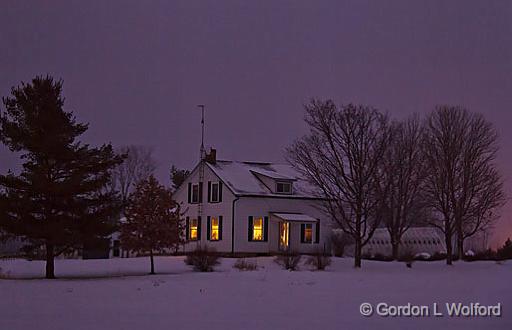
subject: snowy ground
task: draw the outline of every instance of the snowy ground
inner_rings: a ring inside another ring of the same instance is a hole
[[[39,261],[9,260],[0,261],[4,279],[0,279],[0,330],[35,329],[41,330],[112,329],[295,329],[512,329],[512,261],[499,265],[493,262],[456,263],[453,267],[446,267],[442,262],[426,263],[416,262],[410,270],[401,263],[364,262],[361,270],[352,269],[352,259],[334,259],[333,264],[327,272],[314,272],[307,270],[292,272],[282,270],[269,258],[256,258],[261,269],[251,272],[241,272],[232,268],[234,259],[223,259],[218,271],[213,273],[193,273],[180,257],[161,257],[156,260],[158,275],[145,275],[149,266],[147,258],[100,260],[58,260],[56,266],[57,280],[39,279],[43,275],[44,263]],[[502,304],[502,318],[474,317],[426,317],[420,318],[400,317],[362,316],[358,310],[362,302],[397,304],[404,305],[408,303],[430,305],[436,302],[443,306],[447,302],[478,302],[482,304]]]

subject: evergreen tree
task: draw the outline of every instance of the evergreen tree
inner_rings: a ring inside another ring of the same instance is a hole
[[[512,257],[512,242],[510,238],[508,238],[502,247],[498,249],[497,254],[500,259],[511,259]]]
[[[0,139],[11,151],[20,153],[24,163],[19,175],[10,172],[6,175],[0,175],[0,186],[4,188],[0,196],[0,230],[24,238],[35,248],[44,246],[46,255],[46,278],[54,278],[54,257],[66,251],[82,247],[85,243],[107,237],[114,229],[111,218],[118,214],[120,204],[115,192],[106,192],[105,186],[109,180],[111,169],[122,161],[122,157],[115,155],[110,145],[93,148],[86,144],[81,143],[76,139],[87,130],[88,125],[77,122],[72,112],[63,111],[64,101],[61,95],[62,91],[62,81],[55,81],[52,77],[38,77],[11,90],[11,96],[2,98],[6,111],[0,118]]]
[[[171,191],[160,185],[154,177],[150,176],[149,178],[138,183],[134,192],[129,199],[128,205],[125,210],[126,221],[121,224],[121,243],[125,249],[137,252],[145,253],[149,253],[151,265],[151,274],[155,274],[154,265],[154,253],[159,252],[163,252],[167,249],[175,250],[183,241],[182,236],[183,228],[179,206],[172,198]]]

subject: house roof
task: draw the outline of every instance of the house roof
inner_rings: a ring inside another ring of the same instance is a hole
[[[251,170],[251,172],[256,174],[261,175],[277,180],[286,180],[291,181],[296,180],[296,179],[287,175],[282,174],[275,171],[271,171],[260,169],[256,170]]]
[[[293,222],[311,222],[315,223],[319,221],[318,220],[306,214],[302,214],[300,213],[296,214],[292,213],[271,213],[275,216],[283,220]]]
[[[319,195],[315,193],[315,189],[305,180],[301,176],[291,165],[283,164],[256,162],[248,162],[224,160],[217,160],[215,164],[210,163],[206,163],[211,169],[228,187],[236,196],[253,196],[295,198],[306,198],[319,199]],[[289,180],[293,180],[293,195],[274,194],[254,173],[263,175],[274,179]]]

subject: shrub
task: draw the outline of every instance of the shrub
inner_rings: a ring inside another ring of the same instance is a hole
[[[430,261],[434,261],[445,260],[447,256],[446,253],[435,252],[428,260]]]
[[[5,274],[0,266],[0,279],[6,279],[10,277],[10,272],[6,272]]]
[[[257,270],[258,267],[256,262],[247,261],[245,258],[241,258],[236,261],[233,267],[241,271],[252,271]]]
[[[466,255],[464,259],[464,260],[469,262],[474,261],[493,260],[497,260],[497,252],[491,249],[486,249],[488,250],[480,251],[477,252],[473,255]]]
[[[392,256],[381,254],[383,253],[378,253],[372,254],[367,252],[362,254],[362,259],[372,260],[379,261],[391,261],[393,260]]]
[[[345,249],[347,245],[353,244],[353,240],[350,236],[346,234],[341,232],[339,230],[332,233],[330,239],[331,241],[332,251],[335,257],[343,257],[344,255]]]
[[[219,257],[215,249],[209,248],[206,246],[203,247],[199,246],[185,258],[184,262],[188,265],[193,266],[194,271],[205,272],[209,272],[213,271],[214,266],[220,264]]]
[[[406,249],[404,249],[400,255],[398,259],[398,261],[401,261],[405,263],[407,268],[412,268],[412,265],[415,259],[415,255],[410,250]]]
[[[422,252],[414,255],[414,260],[416,260],[425,261],[430,260],[431,256],[430,254],[425,252]]]
[[[285,269],[287,270],[294,271],[298,269],[298,265],[301,259],[301,255],[295,252],[291,251],[289,251],[277,256],[275,259],[275,262],[280,265]]]
[[[380,261],[392,261],[393,259],[393,257],[388,255],[385,255],[380,253],[376,253],[371,259],[373,260]]]
[[[309,256],[306,262],[306,264],[314,266],[317,270],[325,270],[325,268],[331,264],[331,257],[326,254],[322,252],[318,252],[313,255]]]

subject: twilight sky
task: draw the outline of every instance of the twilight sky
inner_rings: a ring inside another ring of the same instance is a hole
[[[206,103],[206,144],[218,148],[219,159],[282,161],[283,148],[305,132],[302,104],[312,97],[331,98],[340,103],[363,103],[377,107],[399,119],[414,112],[427,113],[437,104],[458,104],[482,113],[496,125],[501,137],[501,150],[498,161],[506,182],[507,194],[512,197],[512,155],[510,151],[512,115],[512,1],[500,1],[187,1],[4,1],[0,6],[0,96],[8,95],[11,87],[38,74],[50,74],[63,79],[66,108],[74,111],[79,121],[90,122],[90,128],[83,140],[92,144],[111,142],[116,146],[130,144],[154,146],[159,165],[158,177],[168,185],[168,169],[170,164],[191,168],[198,159],[200,136],[200,114],[195,105]],[[512,234],[512,202],[508,202],[494,238],[501,241]],[[16,158],[0,145],[0,172],[16,166]]]

